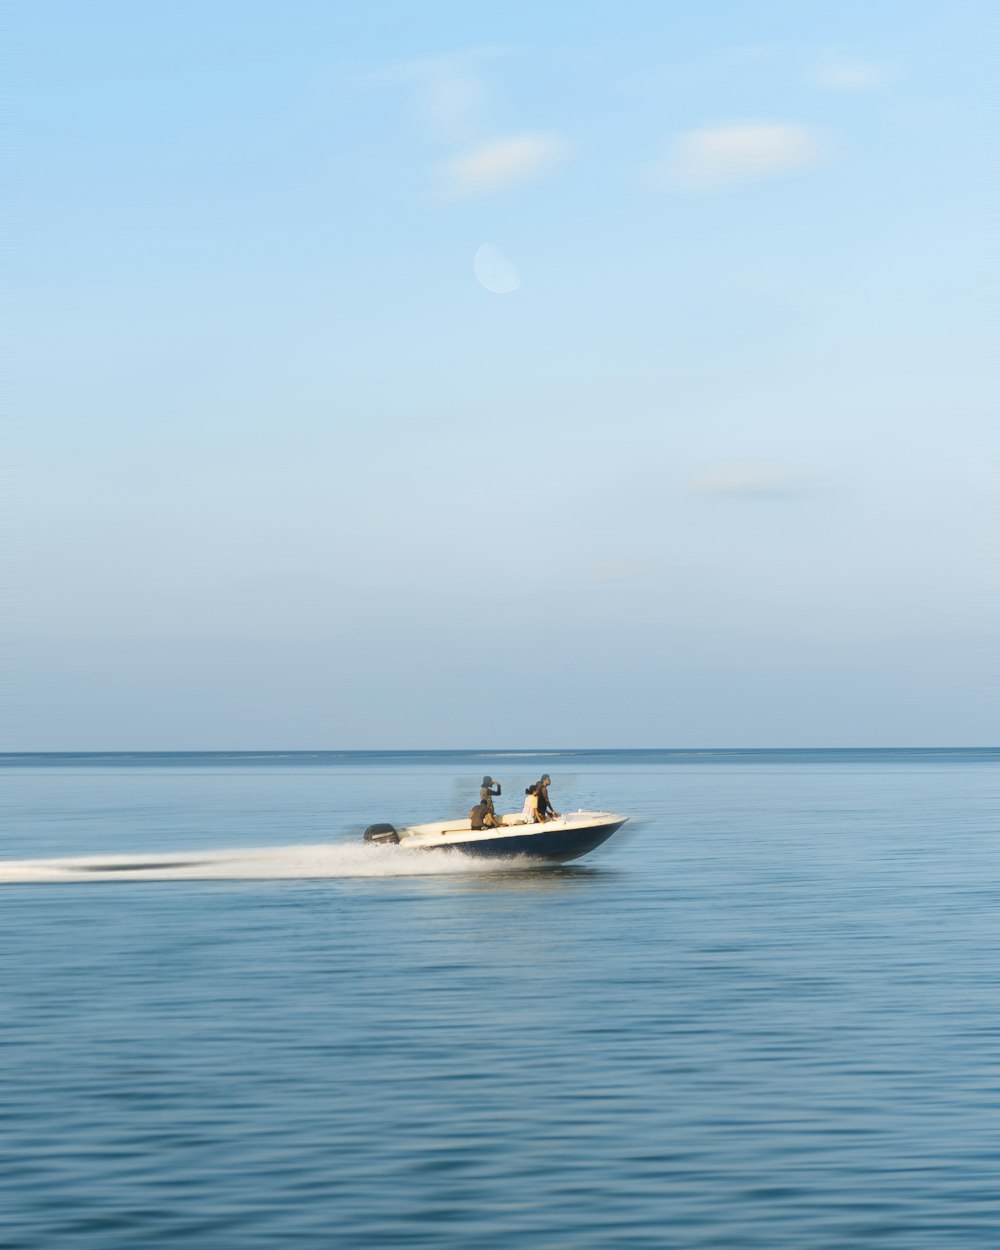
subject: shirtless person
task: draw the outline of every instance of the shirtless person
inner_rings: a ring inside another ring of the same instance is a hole
[[[559,813],[554,810],[548,797],[548,786],[551,780],[549,774],[544,774],[537,784],[536,792],[537,798],[537,820],[542,822],[559,817]]]

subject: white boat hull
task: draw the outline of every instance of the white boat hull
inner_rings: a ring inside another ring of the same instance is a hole
[[[370,841],[392,841],[406,849],[451,851],[479,858],[498,859],[526,858],[545,863],[562,863],[578,858],[602,844],[628,820],[626,816],[609,812],[580,811],[560,816],[544,823],[528,823],[519,815],[502,816],[500,827],[473,831],[469,818],[420,824],[398,829],[388,826],[372,826],[365,838]]]

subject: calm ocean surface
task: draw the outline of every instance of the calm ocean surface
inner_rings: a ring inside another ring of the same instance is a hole
[[[0,756],[0,1243],[6,1250],[303,1247],[458,1247],[479,1250],[601,1248],[996,1248],[1000,1243],[1000,759],[998,751],[647,752]],[[543,770],[559,810],[596,806],[634,814],[634,822],[589,858],[559,870],[507,871],[356,844],[365,824],[435,819],[469,810],[484,771],[501,780],[512,809]],[[65,864],[66,859],[204,852],[213,879],[190,881],[164,866],[144,881],[125,871],[106,881]]]

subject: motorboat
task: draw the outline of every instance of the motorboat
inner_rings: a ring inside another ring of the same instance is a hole
[[[497,827],[473,829],[469,817],[397,828],[387,823],[372,824],[365,832],[364,839],[368,843],[397,845],[405,849],[453,852],[484,859],[524,859],[545,863],[562,863],[579,858],[602,844],[627,822],[628,816],[601,811],[580,810],[542,822],[530,823],[521,814],[501,816]]]

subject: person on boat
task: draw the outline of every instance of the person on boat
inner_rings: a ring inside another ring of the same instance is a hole
[[[484,820],[484,827],[490,828],[495,827],[500,823],[496,816],[493,802],[493,798],[501,795],[501,787],[499,782],[494,782],[492,778],[487,775],[483,779],[480,791],[480,804],[485,805],[486,813]]]
[[[481,802],[473,807],[469,812],[470,828],[474,831],[480,831],[486,828],[492,828],[496,827],[496,823],[495,817],[490,814],[486,804]]]
[[[557,818],[560,814],[553,809],[548,795],[548,789],[551,779],[548,774],[544,774],[536,785],[537,809],[537,821],[542,822]]]
[[[538,810],[537,787],[535,783],[525,789],[525,799],[522,811],[522,818],[528,823],[536,823],[538,820]]]

